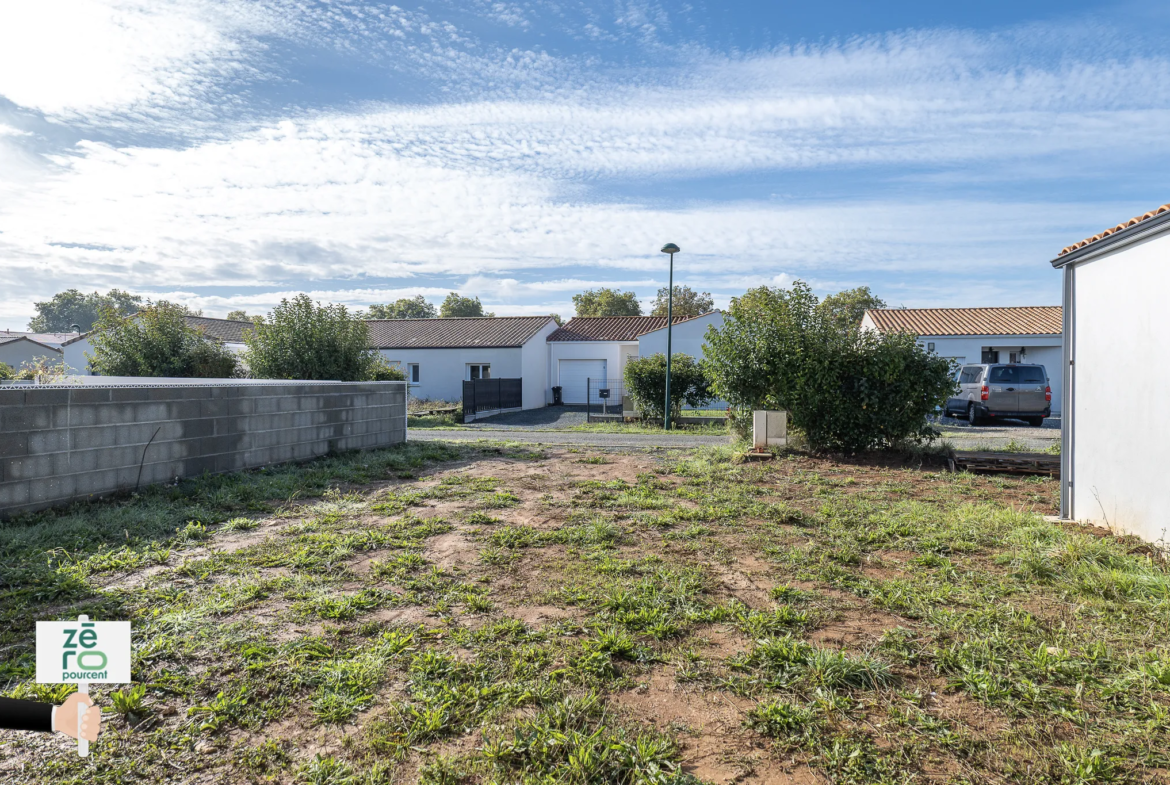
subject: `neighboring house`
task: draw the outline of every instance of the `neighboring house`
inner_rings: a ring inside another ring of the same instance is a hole
[[[34,340],[24,335],[0,333],[0,361],[16,371],[20,370],[22,366],[40,359],[45,359],[55,363],[62,360],[62,350],[58,347]]]
[[[368,320],[371,345],[389,361],[404,368],[412,397],[450,401],[462,400],[462,381],[486,378],[523,378],[523,409],[543,407],[547,404],[548,350],[545,340],[558,329],[552,316],[526,316],[522,317],[484,317],[378,320]]]
[[[897,309],[875,309],[866,311],[861,324],[862,329],[871,329],[882,333],[907,332],[916,335],[918,344],[942,357],[952,359],[960,364],[989,363],[1026,363],[1043,365],[1047,371],[1052,389],[1052,411],[1054,415],[1060,412],[1062,337],[1061,306],[1029,306],[1020,307]]]
[[[624,369],[629,360],[639,356],[639,337],[666,327],[667,317],[649,316],[630,316],[625,317],[574,317],[548,337],[549,355],[549,370],[548,387],[561,386],[564,404],[585,404],[587,400],[587,381],[593,379],[615,384],[624,378]],[[692,319],[705,319],[710,313],[699,317],[674,317],[674,331],[679,325]],[[662,347],[665,352],[665,330],[663,330]]]
[[[1062,517],[1095,523],[1165,545],[1170,521],[1170,483],[1166,483],[1166,458],[1170,437],[1170,419],[1162,410],[1163,396],[1170,387],[1170,332],[1166,327],[1167,294],[1170,290],[1170,203],[1064,249],[1050,264],[1063,272],[1064,334],[1064,415],[1062,419]]]
[[[715,310],[696,317],[677,320],[671,330],[671,354],[687,354],[697,360],[702,359],[705,345],[705,337],[709,326],[720,330],[725,322],[722,311]],[[659,353],[665,354],[667,350],[667,331],[665,325],[638,336],[638,357],[649,357]]]
[[[245,350],[244,334],[253,328],[253,322],[195,316],[185,316],[186,325],[202,331],[206,336],[222,343],[229,349],[238,354]],[[66,366],[79,375],[93,375],[87,356],[93,353],[91,339],[92,332],[84,334],[69,334],[69,338],[61,344]]]

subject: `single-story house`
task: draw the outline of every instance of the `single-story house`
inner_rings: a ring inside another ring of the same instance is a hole
[[[32,339],[26,335],[0,333],[0,361],[15,371],[20,369],[24,365],[43,358],[54,363],[62,360],[63,354],[59,347]]]
[[[702,359],[705,345],[705,338],[708,328],[713,327],[717,329],[722,328],[724,321],[723,313],[717,309],[696,317],[676,319],[671,331],[671,353],[689,355],[697,360]],[[638,357],[648,357],[658,354],[665,354],[667,350],[667,332],[665,324],[642,334],[638,337]]]
[[[1170,436],[1170,419],[1162,410],[1163,398],[1170,385],[1170,332],[1166,328],[1167,294],[1170,290],[1170,207],[1170,203],[1063,249],[1050,263],[1063,273],[1064,326],[1062,448],[1062,518],[1089,521],[1154,542],[1167,543],[1170,526],[1170,483],[1166,483],[1166,459]]]
[[[491,378],[519,378],[523,380],[523,409],[544,407],[547,403],[548,351],[546,339],[558,329],[552,316],[521,316],[517,317],[487,317],[369,320],[370,342],[390,363],[400,365],[406,373],[411,395],[418,398],[452,401],[461,401],[463,381]]]
[[[650,333],[661,332],[661,351],[665,353],[665,328],[668,320],[663,316],[626,316],[622,317],[574,317],[548,336],[548,387],[561,386],[564,404],[577,405],[587,403],[587,380],[602,380],[607,386],[622,381],[627,362],[641,356],[640,338]],[[677,335],[681,325],[692,320],[708,320],[716,311],[697,317],[675,317],[673,331]],[[683,350],[674,345],[675,354]],[[701,356],[701,341],[696,355]],[[658,345],[656,339],[651,339],[651,345]]]
[[[916,335],[919,345],[959,364],[990,363],[1026,363],[1043,365],[1048,373],[1052,390],[1052,411],[1054,415],[1060,412],[1062,340],[1062,310],[1060,306],[1028,306],[1022,307],[891,309],[867,309],[860,327],[884,333],[907,332]]]
[[[237,353],[243,352],[246,347],[244,340],[244,333],[252,329],[253,323],[249,321],[232,320],[198,316],[184,316],[187,325],[200,330],[207,336],[222,343],[229,349]],[[83,334],[69,334],[69,338],[60,344],[63,351],[65,365],[78,375],[93,375],[87,356],[92,353],[91,332]]]

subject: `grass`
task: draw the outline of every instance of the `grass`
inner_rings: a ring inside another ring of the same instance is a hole
[[[1170,574],[1155,551],[1101,532],[1049,525],[1039,516],[1055,511],[1059,489],[1053,480],[934,472],[903,456],[865,456],[851,463],[783,453],[767,464],[736,464],[734,446],[659,454],[535,450],[503,444],[422,443],[150,489],[136,497],[29,516],[0,526],[0,686],[5,695],[60,702],[72,688],[34,683],[32,621],[85,614],[133,622],[135,685],[93,685],[108,722],[89,759],[79,760],[64,739],[13,733],[0,751],[5,782],[159,783],[173,781],[318,783],[465,782],[694,783],[708,780],[784,780],[798,768],[831,783],[1131,783],[1168,781],[1170,728]]]

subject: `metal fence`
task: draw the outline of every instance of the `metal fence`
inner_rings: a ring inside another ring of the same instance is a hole
[[[623,382],[603,379],[587,379],[587,422],[622,422],[628,411],[632,410],[633,404],[625,398],[625,386]]]
[[[463,381],[463,415],[476,415],[482,413],[522,408],[522,378],[495,378]]]

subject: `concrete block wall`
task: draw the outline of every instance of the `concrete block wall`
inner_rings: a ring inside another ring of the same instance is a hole
[[[324,382],[203,384],[182,385],[0,387],[0,517],[170,480],[308,459],[333,452],[389,446],[406,440],[406,382]]]

